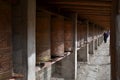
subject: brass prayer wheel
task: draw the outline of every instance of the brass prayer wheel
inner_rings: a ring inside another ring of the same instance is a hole
[[[41,63],[40,62],[48,61],[52,58],[51,57],[50,51],[51,53],[50,48],[50,15],[46,13],[42,12],[38,12],[40,13],[37,13],[37,18],[36,23],[37,21],[36,26],[36,39],[37,43],[36,41],[37,49],[37,64]]]
[[[73,22],[70,20],[65,20],[64,25],[64,30],[65,38],[64,36],[65,44],[65,51],[68,52],[73,51],[73,33],[74,35],[73,28]]]
[[[51,38],[51,53],[53,57],[60,56],[64,56],[64,18],[60,16],[53,16],[51,20],[51,26],[52,30],[51,28],[52,33]]]

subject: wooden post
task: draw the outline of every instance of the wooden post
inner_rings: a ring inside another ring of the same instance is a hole
[[[95,50],[99,49],[98,48],[98,41],[97,30],[97,25],[95,25]]]
[[[73,19],[74,27],[73,25],[74,28],[73,35],[74,33],[73,37],[74,35],[73,40],[73,52],[71,52],[71,54],[67,57],[64,59],[63,58],[62,67],[62,76],[63,76],[65,80],[77,80],[77,13],[75,14],[71,14],[71,15]],[[70,68],[67,68],[68,67]]]
[[[120,1],[119,0],[115,0],[113,1],[112,2],[112,14],[111,21],[112,19],[110,30],[110,48],[111,62],[111,80],[120,80],[116,78],[120,77],[117,75],[120,74],[120,73],[117,73],[118,69],[117,66],[119,63],[119,61],[117,61],[117,58],[118,54],[117,56],[116,46],[117,48],[116,43],[117,37],[120,37],[115,35],[120,35],[115,33],[119,33],[118,32],[119,30],[119,26],[117,24],[118,20],[116,23],[116,19],[118,10],[118,6],[120,6],[120,2],[119,4]],[[117,29],[117,32],[116,31]],[[119,39],[118,40],[119,42]],[[118,53],[119,55],[119,52]]]
[[[35,74],[36,62],[36,57],[35,36],[36,15],[36,1],[34,0],[21,0],[17,2],[19,3],[12,6],[12,12],[13,10],[12,15],[13,13],[12,18],[13,23],[12,21],[13,30],[13,65],[14,63],[13,68],[14,72],[17,73],[22,74],[24,77],[21,79],[19,80],[36,80]]]
[[[93,41],[93,50],[95,50],[95,24],[93,24],[93,33],[92,37]]]
[[[89,25],[88,21],[86,21],[82,23],[81,26],[83,26],[83,39],[84,43],[83,46],[81,46],[80,50],[79,48],[77,55],[78,53],[77,58],[78,56],[77,60],[81,62],[89,62],[89,48],[88,39],[89,29]]]
[[[35,37],[36,29],[36,0],[28,0],[28,3],[26,4],[27,6],[27,21],[28,19],[27,24],[27,62],[28,60],[27,65],[27,69],[28,67],[27,72],[28,70],[27,76],[27,80],[36,80],[36,73],[35,75],[36,67],[36,43],[35,45],[36,41]]]
[[[74,77],[75,75],[74,80],[78,79],[77,78],[77,28],[78,18],[78,14],[76,12],[74,20],[75,22],[75,26],[74,24],[75,28],[75,36],[74,40],[75,38],[74,43],[75,41],[74,46],[74,53],[75,65],[74,63],[75,69],[75,70],[74,74],[75,72]]]
[[[89,21],[86,22],[87,26],[87,30],[86,37],[87,41],[86,39],[87,42],[86,47],[87,53],[86,51],[87,57],[87,63],[89,63],[89,47],[90,43],[89,45],[89,39],[90,27]]]
[[[90,34],[91,39],[90,37],[91,41],[89,45],[89,54],[94,54],[94,39],[93,41],[94,37],[94,34],[93,36],[94,31],[93,33],[94,24],[91,24],[90,29],[91,36]]]
[[[12,44],[11,46],[12,42],[12,38],[11,40],[12,36],[12,32],[11,28],[12,30],[11,24],[11,20],[12,22],[11,17],[11,3],[8,3],[10,2],[0,0],[0,80],[8,80],[12,75]]]

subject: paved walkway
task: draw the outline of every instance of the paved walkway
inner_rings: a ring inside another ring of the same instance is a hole
[[[110,63],[109,48],[109,41],[106,43],[104,43],[100,46],[99,47],[95,54],[90,58],[90,63],[89,64],[81,63],[78,62],[78,79],[76,80],[110,80]]]

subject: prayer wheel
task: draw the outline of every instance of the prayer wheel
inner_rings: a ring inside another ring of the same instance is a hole
[[[11,34],[11,5],[10,3],[3,0],[0,0],[0,12],[1,10],[0,15],[0,80],[8,80],[12,75],[12,54],[11,56],[12,51],[11,38],[12,37]]]
[[[77,26],[77,47],[80,48],[80,23],[78,23]]]
[[[83,29],[84,25],[83,27],[81,23],[80,26],[80,35],[81,33],[80,38],[80,40],[81,48],[84,42],[84,33]]]
[[[65,51],[68,52],[73,51],[73,32],[74,34],[73,29],[73,22],[69,20],[65,20],[64,25],[64,32],[65,38],[64,36],[65,44],[64,42],[65,46]]]
[[[52,16],[51,23],[51,29],[52,33],[51,38],[51,53],[52,57],[57,57],[64,56],[64,18],[61,16]]]
[[[89,24],[89,32],[88,36],[91,37],[92,37],[92,30],[93,32],[92,24]]]
[[[87,39],[87,24],[83,24],[83,31],[84,43],[86,43]]]
[[[41,63],[39,62],[49,61],[51,58],[50,51],[51,53],[50,48],[50,15],[46,13],[42,12],[38,12],[40,13],[37,13],[37,18],[36,23],[37,21],[36,26],[36,39],[37,43],[36,41],[37,49],[37,64]]]

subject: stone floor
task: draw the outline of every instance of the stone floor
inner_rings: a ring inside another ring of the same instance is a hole
[[[100,45],[98,49],[95,53],[94,55],[91,55],[89,64],[83,63],[78,62],[78,79],[76,80],[110,80],[110,63],[109,48],[109,41],[106,43],[102,43],[102,45]]]
[[[77,80],[110,80],[110,63],[109,48],[109,39],[107,43],[102,43],[102,46],[101,44],[95,52],[94,55],[90,55],[90,60],[88,65],[88,63],[84,63],[78,62],[78,68],[77,72],[78,70]],[[52,76],[51,80],[66,80],[62,78],[53,78]]]

